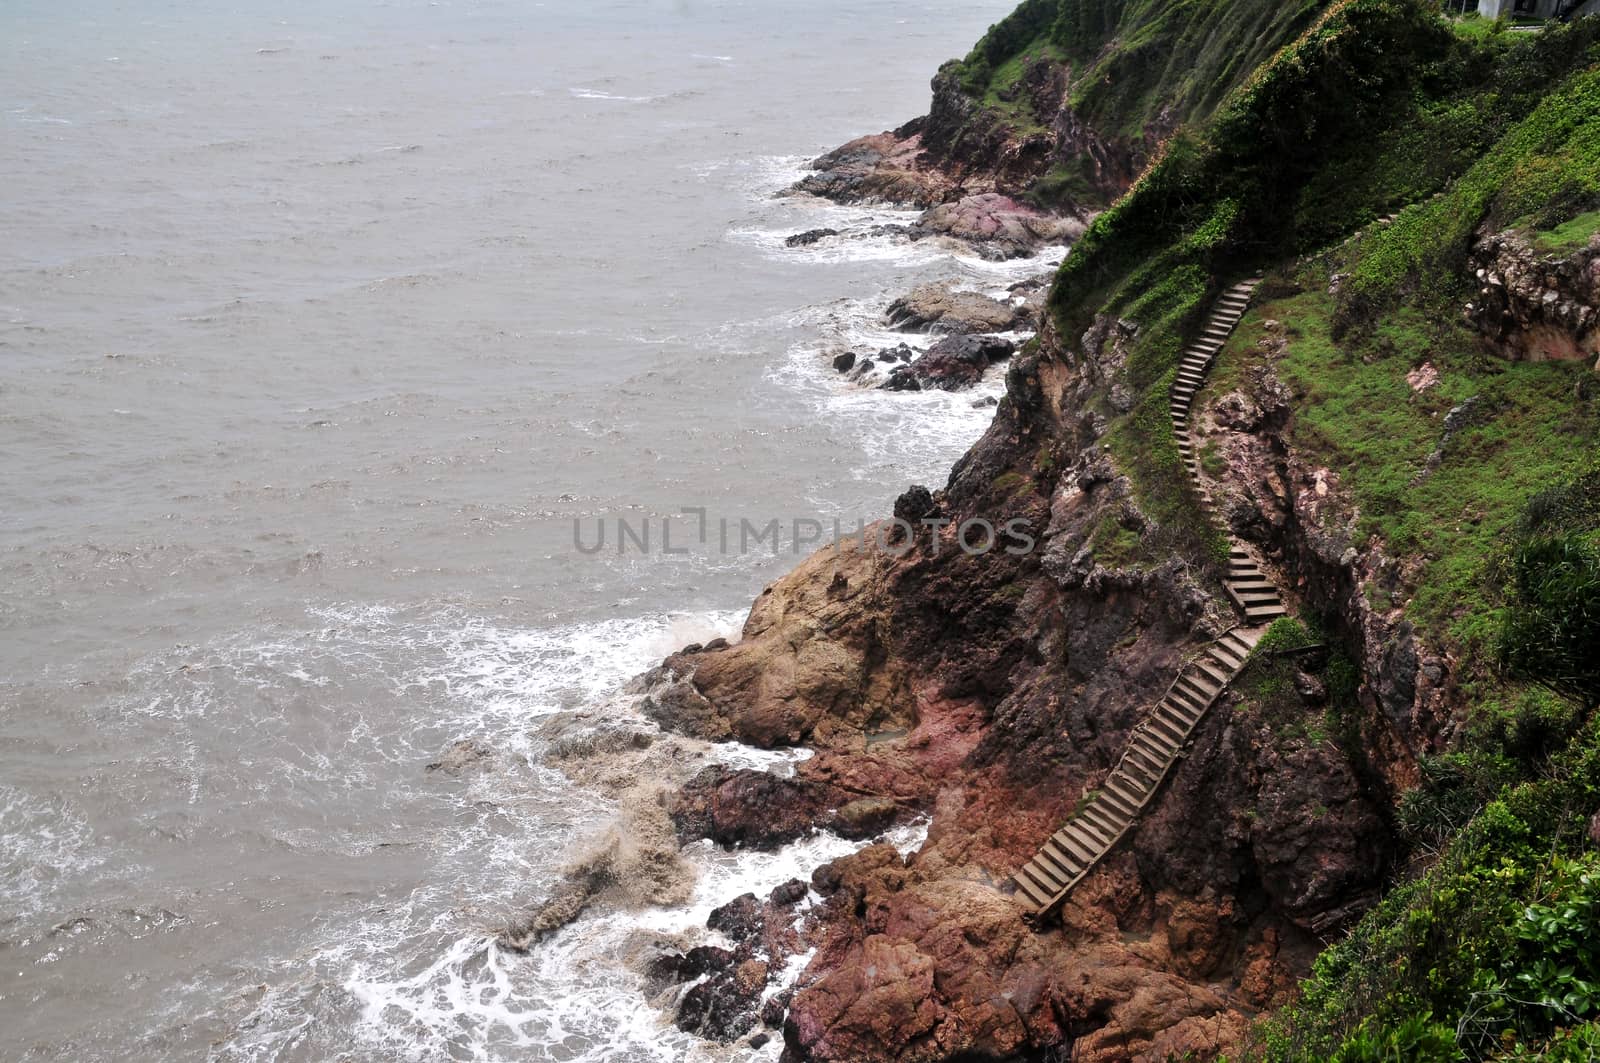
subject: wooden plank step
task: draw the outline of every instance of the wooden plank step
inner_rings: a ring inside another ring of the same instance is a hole
[[[1103,786],[1096,798],[1096,803],[1104,803],[1109,810],[1121,818],[1132,819],[1137,815],[1138,810],[1137,805],[1131,804],[1120,795]]]
[[[1030,860],[1027,864],[1022,867],[1014,878],[1019,884],[1031,887],[1030,892],[1048,898],[1060,889],[1064,882],[1057,882],[1039,870],[1034,861]]]
[[[1013,897],[1023,909],[1025,914],[1031,916],[1037,916],[1043,913],[1049,903],[1049,899],[1042,899],[1036,896],[1030,889],[1023,885],[1019,878],[1015,877],[1011,880],[1016,884],[1017,890]]]
[[[1181,744],[1186,737],[1184,729],[1162,720],[1158,712],[1150,716],[1147,721],[1157,733],[1177,744]]]
[[[1063,829],[1052,836],[1048,844],[1053,844],[1066,851],[1086,867],[1091,865],[1098,857],[1098,851],[1073,832]]]
[[[1168,694],[1169,698],[1179,702],[1191,710],[1202,713],[1210,706],[1208,701],[1192,691],[1182,690],[1175,684]]]
[[[1106,790],[1113,793],[1135,810],[1141,809],[1149,791],[1142,791],[1135,788],[1114,772],[1107,780],[1104,786]]]
[[[1109,846],[1118,833],[1088,819],[1084,812],[1080,812],[1074,821],[1078,829],[1094,847],[1098,856],[1105,848]]]
[[[1253,622],[1267,622],[1287,615],[1287,610],[1281,605],[1244,610],[1247,619]]]
[[[1099,804],[1098,800],[1092,800],[1082,811],[1083,821],[1106,831],[1106,837],[1117,837],[1129,823],[1118,816],[1114,816]]]
[[[1245,654],[1231,647],[1226,648],[1219,645],[1213,645],[1208,652],[1218,665],[1233,674],[1240,668],[1246,658]]]
[[[1037,851],[1031,863],[1041,864],[1046,867],[1050,874],[1064,884],[1072,880],[1082,868],[1067,861],[1047,843]]]
[[[1043,911],[1055,898],[1059,894],[1061,887],[1054,888],[1041,884],[1030,874],[1029,869],[1025,867],[1012,877],[1020,892],[1027,897],[1036,911]]]
[[[1160,773],[1151,765],[1133,759],[1132,749],[1125,751],[1119,763],[1118,772],[1128,777],[1131,785],[1147,791],[1153,790],[1159,783]]]

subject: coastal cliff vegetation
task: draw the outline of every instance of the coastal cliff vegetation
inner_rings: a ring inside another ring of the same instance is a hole
[[[762,594],[737,644],[683,650],[649,678],[646,711],[665,726],[705,737],[819,749],[783,786],[735,771],[692,783],[676,813],[683,837],[742,838],[777,800],[786,837],[818,825],[930,819],[927,844],[906,858],[877,845],[817,872],[822,895],[790,947],[817,950],[780,1014],[787,1060],[1580,1060],[1600,1053],[1600,474],[1600,17],[1515,32],[1417,0],[1269,3],[1264,0],[1027,0],[935,78],[929,115],[825,155],[799,190],[841,199],[900,200],[931,210],[971,199],[1078,219],[1084,230],[1054,277],[1037,338],[1012,355],[994,424],[937,491],[908,490],[897,517],[1020,521],[1038,550],[971,557],[921,541],[895,560],[818,555]],[[1063,823],[1092,806],[1144,714],[1197,652],[1239,623],[1221,583],[1231,544],[1249,544],[1290,606],[1207,713],[1128,837],[1084,875],[1048,925],[1028,927],[998,889]],[[1262,277],[1186,410],[1197,469],[1185,466],[1169,408],[1173,384],[1220,294]]]

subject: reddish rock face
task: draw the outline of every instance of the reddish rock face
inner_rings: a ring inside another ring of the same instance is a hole
[[[677,800],[680,829],[746,844],[767,844],[809,828],[872,831],[874,816],[928,816],[928,841],[908,859],[882,844],[818,870],[812,882],[821,897],[798,932],[815,955],[787,1002],[765,1018],[783,1023],[786,1059],[865,1063],[1023,1056],[1068,1045],[1078,1060],[1208,1059],[1236,1045],[1252,1014],[1282,1001],[1326,934],[1349,922],[1374,897],[1384,871],[1385,798],[1333,743],[1285,739],[1225,698],[1211,712],[1133,835],[1079,885],[1050,929],[1030,928],[1003,889],[1006,879],[1105,777],[1145,707],[1157,701],[1200,632],[1218,632],[1232,620],[1187,564],[1124,569],[1102,563],[1091,543],[1106,520],[1144,528],[1129,486],[1103,456],[1090,406],[1107,398],[1127,331],[1106,321],[1069,349],[1047,333],[1041,351],[1011,359],[1006,397],[987,436],[958,465],[942,492],[908,492],[896,509],[903,519],[950,521],[937,544],[925,533],[903,558],[824,551],[762,594],[738,643],[674,655],[648,680],[647,710],[669,728],[769,745],[805,743],[817,750],[788,781],[723,771],[695,780]],[[1031,550],[968,556],[955,546],[954,524],[973,517],[1021,521],[1035,542]],[[1366,721],[1401,750],[1416,707]],[[1276,423],[1270,397],[1250,396],[1262,431]],[[1379,772],[1387,770],[1383,741],[1369,741]]]

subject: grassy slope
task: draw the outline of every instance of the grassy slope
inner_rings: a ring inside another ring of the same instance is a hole
[[[1536,36],[1458,31],[1414,0],[1340,0],[1313,26],[1170,140],[1133,189],[1099,219],[1063,266],[1050,302],[1061,336],[1079,336],[1097,312],[1113,312],[1140,325],[1126,374],[1137,408],[1113,422],[1108,442],[1159,527],[1197,524],[1165,419],[1165,395],[1180,349],[1220,287],[1245,273],[1286,261],[1287,295],[1251,316],[1223,361],[1237,371],[1269,314],[1296,330],[1278,372],[1299,394],[1290,438],[1299,451],[1337,468],[1361,509],[1361,530],[1408,564],[1414,581],[1372,592],[1394,595],[1431,645],[1451,645],[1463,663],[1474,715],[1453,752],[1423,765],[1429,785],[1407,799],[1401,818],[1446,854],[1425,877],[1399,889],[1321,962],[1301,1008],[1286,1014],[1262,1044],[1269,1059],[1451,1059],[1521,1052],[1522,1058],[1581,1058],[1600,1041],[1578,996],[1561,1011],[1515,1003],[1516,993],[1583,993],[1600,980],[1600,953],[1574,953],[1564,967],[1537,968],[1535,953],[1567,954],[1518,922],[1530,906],[1560,909],[1548,933],[1600,937],[1600,869],[1576,863],[1586,816],[1600,806],[1600,733],[1560,698],[1503,684],[1486,659],[1497,616],[1495,563],[1528,496],[1588,462],[1600,422],[1584,390],[1589,370],[1570,364],[1512,365],[1496,360],[1457,322],[1471,281],[1464,268],[1472,234],[1479,226],[1518,223],[1537,229],[1536,242],[1567,248],[1591,233],[1600,199],[1600,56],[1594,23]],[[990,48],[1003,65],[1046,30],[1049,3],[1032,0],[968,61],[980,69]],[[1481,413],[1455,438],[1436,471],[1421,477],[1445,412],[1475,396]],[[1125,560],[1159,548],[1209,552],[1204,536],[1133,543],[1121,529],[1106,528],[1102,546]],[[1148,114],[1150,96],[1135,85],[1106,93],[1108,113]],[[1414,395],[1404,377],[1425,360],[1440,372],[1438,386]],[[1123,6],[1117,53],[1137,55],[1141,37],[1127,31],[1132,2]],[[1344,239],[1379,215],[1409,203],[1396,224]],[[1217,7],[1198,0],[1172,9],[1202,21]],[[1329,271],[1348,273],[1339,298],[1326,294]],[[1173,86],[1167,65],[1143,80]]]
[[[1287,4],[1265,0],[1028,0],[994,26],[960,64],[962,86],[988,113],[1024,134],[1039,131],[1049,116],[1036,115],[1025,95],[1012,92],[1028,60],[1048,59],[1071,67],[1070,102],[1080,118],[1107,138],[1145,147],[1175,124],[1203,120],[1258,65],[1308,25],[1329,0],[1304,0]],[[1100,203],[1102,195],[1085,173],[1065,163],[1040,180],[1030,194],[1044,204],[1069,199],[1078,204]]]

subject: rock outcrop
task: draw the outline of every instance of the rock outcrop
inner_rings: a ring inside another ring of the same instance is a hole
[[[1477,298],[1465,307],[1466,316],[1509,357],[1528,360],[1581,359],[1592,361],[1600,370],[1600,233],[1593,236],[1584,247],[1563,253],[1538,251],[1524,231],[1509,230],[1481,235],[1473,247],[1472,259],[1480,286]]]
[[[943,339],[909,364],[896,365],[882,387],[889,390],[921,390],[925,389],[958,390],[970,387],[979,382],[990,365],[1010,357],[1015,349],[1015,344],[1001,337],[960,335]]]
[[[1042,246],[1068,244],[1081,236],[1086,226],[1080,218],[1054,216],[995,191],[966,197],[930,208],[910,227],[908,235],[914,240],[932,237],[946,237],[970,243],[986,258],[1001,260],[1031,256]]]
[[[945,333],[994,333],[1034,327],[1037,323],[1037,311],[1023,300],[999,300],[978,292],[958,290],[949,282],[935,282],[919,286],[891,303],[885,314],[891,327],[906,331],[937,331]]]
[[[870,836],[874,827],[915,814],[929,817],[927,843],[907,857],[882,844],[818,870],[813,883],[822,900],[804,920],[806,947],[817,950],[788,1000],[783,1030],[786,1060],[891,1061],[1029,1057],[1052,1049],[1090,1060],[1208,1059],[1235,1046],[1255,1011],[1283,1000],[1323,936],[1345,926],[1377,894],[1388,832],[1383,776],[1310,731],[1285,739],[1272,722],[1223,707],[1207,716],[1132,841],[1100,863],[1069,898],[1058,928],[1037,932],[998,887],[1105,777],[1144,707],[1163,693],[1197,632],[1221,632],[1231,614],[1192,569],[1177,559],[1153,566],[1103,560],[1096,544],[1106,524],[1157,532],[1102,451],[1103,403],[1115,404],[1131,326],[1105,319],[1076,343],[1045,332],[1038,350],[1012,357],[996,421],[939,491],[909,490],[868,549],[823,550],[762,593],[738,643],[670,656],[650,678],[649,713],[666,727],[769,747],[805,743],[817,752],[783,780],[716,771],[696,780],[669,804],[680,832],[764,845],[815,828]],[[1369,725],[1391,736],[1368,747],[1401,763],[1429,705],[1426,661],[1404,659],[1405,633],[1392,631],[1382,651],[1391,656]],[[1260,429],[1278,416],[1271,394],[1249,395],[1237,418]],[[983,551],[977,521],[1015,532]],[[1321,713],[1318,681],[1305,683],[1306,714]],[[1303,534],[1286,520],[1278,534]]]

